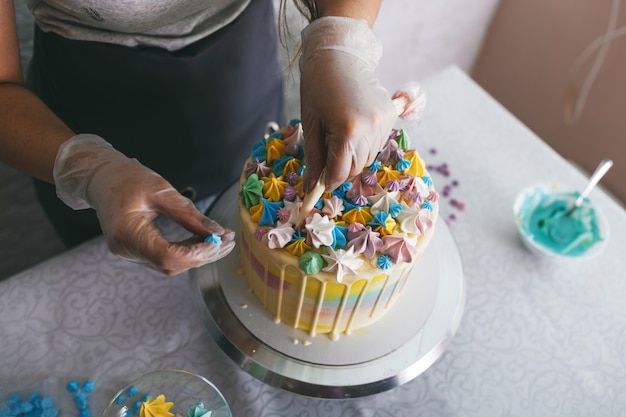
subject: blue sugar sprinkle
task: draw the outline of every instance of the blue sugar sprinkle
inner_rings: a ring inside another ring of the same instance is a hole
[[[23,402],[21,406],[22,413],[24,413],[25,414],[30,412],[35,408],[34,405],[29,402]]]
[[[0,410],[0,417],[54,417],[58,416],[58,411],[53,406],[53,402],[49,397],[43,398],[40,392],[35,392],[29,395],[28,400],[23,400],[19,394],[11,394],[8,401],[8,405]]]
[[[41,400],[41,408],[44,409],[48,409],[53,408],[54,404],[53,405],[53,401],[50,397],[46,397]]]
[[[49,408],[42,411],[41,417],[57,417],[58,415],[58,410],[57,410],[53,408]]]
[[[91,380],[87,380],[83,383],[82,388],[83,392],[90,393],[93,391],[95,385],[93,381]]]
[[[121,404],[125,402],[126,398],[127,397],[123,394],[120,394],[115,400],[115,401],[117,404]]]
[[[128,388],[127,392],[128,396],[132,397],[138,393],[138,390],[136,386],[132,386]]]
[[[87,409],[82,409],[84,410],[80,410],[78,417],[91,417],[91,412]]]
[[[79,385],[78,381],[74,380],[68,382],[67,387],[66,387],[69,392],[77,392],[79,387]]]
[[[42,408],[42,394],[38,392],[34,392],[30,395],[29,400],[31,404],[33,404],[34,407],[38,409]]]

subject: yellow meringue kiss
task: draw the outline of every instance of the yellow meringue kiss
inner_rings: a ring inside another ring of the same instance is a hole
[[[173,406],[174,402],[165,402],[165,396],[161,394],[154,398],[149,398],[141,404],[140,409],[140,417],[174,417],[174,414],[169,411]]]

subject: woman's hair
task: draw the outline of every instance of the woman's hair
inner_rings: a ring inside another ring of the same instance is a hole
[[[279,18],[278,22],[279,38],[282,45],[286,50],[289,50],[286,39],[289,37],[290,33],[289,24],[287,16],[287,4],[288,0],[281,0],[278,14]],[[307,21],[311,22],[315,20],[319,17],[317,7],[315,0],[292,0],[294,6]],[[301,52],[301,48],[300,46],[293,56],[291,60],[290,66],[294,64]]]
[[[293,3],[298,11],[310,22],[318,18],[318,13],[317,6],[315,0],[293,0]],[[280,5],[280,14],[284,24],[285,23],[286,13],[286,0],[281,0]]]

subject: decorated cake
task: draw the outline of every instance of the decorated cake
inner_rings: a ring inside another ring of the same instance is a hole
[[[374,162],[359,174],[345,182],[332,192],[323,194],[300,225],[300,210],[305,197],[303,189],[304,159],[302,143],[302,127],[299,120],[294,120],[255,144],[241,174],[239,193],[241,262],[250,289],[275,321],[306,331],[311,335],[328,334],[332,340],[375,322],[392,308],[409,279],[424,279],[414,267],[426,249],[434,232],[438,211],[438,194],[418,152],[412,148],[406,131],[394,129]]]

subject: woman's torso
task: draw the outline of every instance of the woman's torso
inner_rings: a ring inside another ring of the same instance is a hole
[[[67,38],[118,44],[128,46],[150,46],[163,48],[171,51],[180,49],[218,30],[234,20],[252,0],[126,0],[118,2],[110,2],[98,0],[25,0],[38,25],[45,31],[50,31]]]

